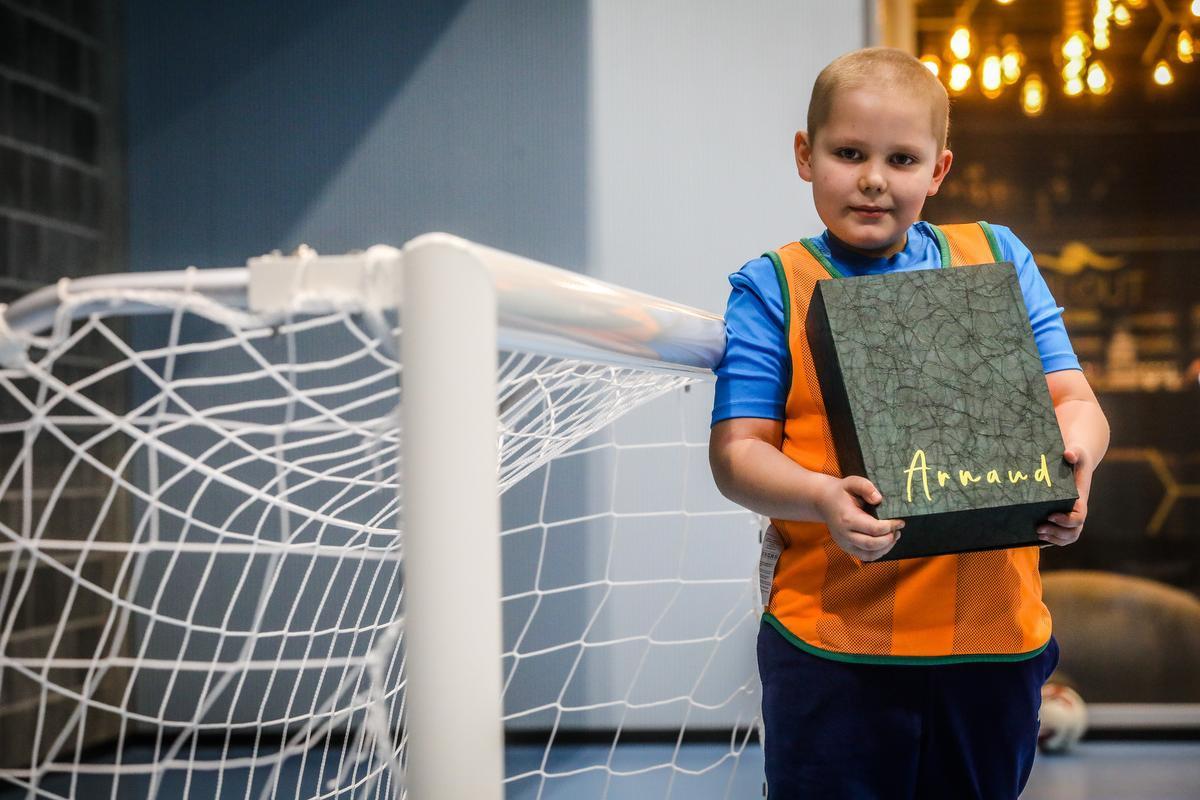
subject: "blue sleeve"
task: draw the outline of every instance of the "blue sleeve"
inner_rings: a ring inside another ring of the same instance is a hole
[[[1063,308],[1057,305],[1029,250],[1006,226],[992,225],[1003,259],[1012,262],[1015,266],[1036,343],[1045,373],[1069,369],[1081,369],[1062,320]]]
[[[732,289],[725,314],[726,332],[726,351],[715,372],[717,376],[712,424],[734,417],[749,417],[784,420],[791,364],[784,318],[783,296],[773,264],[767,257],[751,260],[729,278]]]

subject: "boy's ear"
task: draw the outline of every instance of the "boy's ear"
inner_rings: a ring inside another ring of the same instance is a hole
[[[796,132],[794,139],[794,151],[798,174],[804,181],[812,182],[812,170],[811,166],[812,150],[811,144],[806,131],[801,130]]]
[[[931,179],[931,183],[926,196],[932,196],[936,194],[940,188],[941,184],[949,172],[953,159],[953,155],[950,150],[946,149],[941,152],[936,161],[934,169]]]

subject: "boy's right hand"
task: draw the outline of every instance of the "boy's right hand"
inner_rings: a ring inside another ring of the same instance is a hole
[[[900,537],[900,530],[904,525],[902,520],[878,520],[863,510],[868,504],[876,505],[882,501],[882,496],[869,480],[860,476],[850,476],[840,479],[833,478],[816,503],[835,542],[848,554],[865,562],[877,560],[890,551]]]

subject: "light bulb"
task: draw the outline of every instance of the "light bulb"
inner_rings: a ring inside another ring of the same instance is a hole
[[[967,64],[961,61],[953,64],[950,71],[949,84],[950,89],[955,92],[962,92],[969,84],[972,73],[971,67]]]
[[[950,51],[960,60],[967,58],[971,52],[971,35],[969,30],[964,26],[957,26],[953,32],[950,41]]]
[[[1153,73],[1153,78],[1155,83],[1162,86],[1169,85],[1174,82],[1174,77],[1169,64],[1165,59],[1160,59],[1156,64]]]
[[[1180,31],[1177,40],[1177,54],[1180,61],[1186,63],[1192,63],[1195,50],[1193,37],[1186,29]]]
[[[1045,105],[1045,87],[1038,73],[1032,73],[1026,79],[1022,86],[1022,109],[1027,116],[1037,116],[1041,114]]]
[[[1123,3],[1118,3],[1114,10],[1113,19],[1119,28],[1127,28],[1132,22],[1132,15],[1127,6]]]
[[[1007,50],[1001,58],[1001,68],[1003,80],[1007,84],[1014,84],[1019,78],[1021,70],[1021,54],[1015,50]]]
[[[980,67],[980,83],[983,94],[990,99],[997,97],[1001,94],[1004,85],[1000,57],[993,52],[984,58]]]
[[[1084,91],[1084,83],[1082,79],[1077,76],[1066,81],[1064,87],[1064,91],[1068,96],[1073,97],[1079,96]]]
[[[1088,54],[1089,48],[1086,34],[1081,31],[1075,31],[1063,44],[1062,49],[1062,53],[1065,58],[1070,59],[1085,58]]]
[[[1111,75],[1101,62],[1097,60],[1088,67],[1086,80],[1089,91],[1097,95],[1106,95],[1112,90],[1112,79]]]
[[[935,55],[931,54],[927,54],[920,57],[921,63],[936,77],[940,75],[941,67],[941,60]]]

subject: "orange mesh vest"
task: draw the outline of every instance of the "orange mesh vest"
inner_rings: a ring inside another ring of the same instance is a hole
[[[783,549],[776,564],[764,618],[797,646],[823,656],[847,661],[933,663],[979,660],[1016,660],[1033,656],[1046,646],[1051,632],[1050,615],[1041,598],[1038,547],[1029,547],[865,564],[838,548],[823,523],[771,520],[781,536]],[[840,275],[817,247],[796,241],[769,255],[775,263],[784,294],[793,377],[787,398],[782,452],[806,469],[841,476],[803,324],[816,281]],[[998,247],[988,225],[982,223],[933,227],[939,241],[943,268],[999,261]]]

